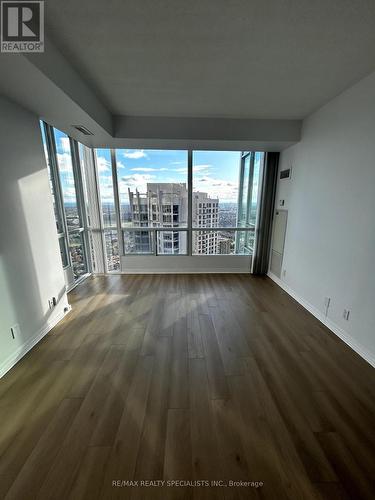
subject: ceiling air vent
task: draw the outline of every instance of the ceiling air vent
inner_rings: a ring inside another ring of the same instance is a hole
[[[85,127],[80,125],[73,125],[74,128],[80,132],[85,135],[95,135]]]

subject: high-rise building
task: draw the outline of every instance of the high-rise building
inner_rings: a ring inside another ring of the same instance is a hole
[[[188,203],[188,191],[185,183],[148,183],[146,194],[128,189],[131,219],[133,227],[158,228],[171,228],[171,231],[157,231],[156,241],[152,242],[153,234],[149,231],[131,231],[127,242],[126,253],[153,253],[155,246],[158,254],[187,254],[187,233],[183,231],[173,231],[173,228],[183,228],[187,226]],[[207,193],[199,192],[193,192],[192,221],[194,228],[204,228],[211,229],[218,226],[219,199],[210,198]],[[216,231],[193,231],[193,254],[218,254],[218,235]]]
[[[192,223],[194,228],[213,228],[218,226],[219,199],[210,198],[207,193],[201,192],[193,192],[192,215]],[[217,231],[193,231],[193,253],[198,254],[218,254],[218,249],[217,243],[218,241],[218,235]]]
[[[188,203],[188,194],[186,184],[182,183],[147,183],[147,193],[141,194],[136,189],[135,193],[128,189],[131,215],[133,226],[144,227],[177,228],[186,227],[187,223]],[[130,252],[145,253],[151,253],[154,249],[154,243],[156,247],[157,254],[185,254],[187,249],[187,239],[186,232],[182,231],[157,231],[156,243],[152,241],[153,236],[150,231],[134,231],[133,237],[130,244],[134,248],[129,248]]]

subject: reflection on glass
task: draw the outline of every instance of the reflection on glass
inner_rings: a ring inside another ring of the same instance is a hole
[[[253,237],[253,231],[239,231],[228,229],[229,230],[215,231],[201,231],[193,230],[193,255],[251,255],[251,248],[245,244],[248,238]],[[238,240],[242,243],[237,244]]]
[[[120,270],[120,261],[119,248],[118,235],[117,230],[105,230],[104,233],[106,253],[107,264],[107,268],[109,272],[118,271]]]
[[[90,210],[90,206],[88,200],[88,192],[87,185],[86,170],[87,166],[85,160],[86,159],[85,152],[86,147],[83,144],[79,143],[78,144],[80,170],[82,178],[82,184],[84,199],[84,204],[89,227],[90,227],[91,217]]]
[[[63,268],[67,267],[68,265],[68,261],[66,249],[65,244],[65,239],[64,237],[60,237],[59,239],[58,237],[60,252]]]
[[[255,225],[258,206],[259,181],[260,169],[264,159],[264,153],[260,152],[256,152],[254,159],[254,167],[252,184],[252,188],[250,202],[250,224]]]
[[[84,251],[83,236],[82,232],[74,232],[69,234],[68,238],[69,242],[69,247],[72,263],[74,278],[76,280],[83,275],[87,273],[87,269],[85,255]]]
[[[187,255],[187,231],[156,231],[157,244],[157,255]]]
[[[99,184],[100,198],[101,203],[103,224],[105,228],[116,228],[116,212],[114,198],[114,193],[111,162],[111,154],[109,149],[95,149]]]
[[[251,154],[248,154],[243,161],[244,163],[243,168],[242,179],[240,179],[241,186],[242,190],[242,193],[240,193],[240,204],[238,218],[238,226],[246,225],[242,223],[245,222],[247,218],[248,206],[249,185],[250,171],[250,164]]]
[[[149,231],[135,230],[137,231],[129,231],[123,230],[124,246],[124,254],[153,254],[154,250],[153,233]]]
[[[256,218],[258,203],[259,180],[260,168],[264,158],[264,153],[258,152],[248,152],[242,159],[242,163],[240,187],[239,199],[238,222],[238,226],[245,227],[254,227],[256,222]]]
[[[193,151],[193,205],[192,222],[194,227],[236,227],[238,214],[238,199],[241,161],[241,152],[223,151]]]
[[[56,147],[56,151],[58,167],[63,198],[65,213],[68,229],[77,229],[81,227],[80,215],[78,209],[76,190],[73,169],[69,137],[64,133],[54,128],[54,132]]]
[[[51,166],[47,146],[45,131],[44,127],[43,122],[40,122],[41,133],[44,152],[46,160],[47,166],[50,189],[52,196],[55,219],[58,234],[63,232],[63,228],[61,220],[60,214],[57,208],[55,192],[54,184],[51,171]]]
[[[187,178],[187,151],[159,150],[140,150],[118,149],[116,152],[117,172],[119,191],[121,223],[123,227],[186,227],[187,223],[188,203]]]

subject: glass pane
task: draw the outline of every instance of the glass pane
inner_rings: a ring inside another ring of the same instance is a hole
[[[260,168],[263,163],[264,159],[264,153],[260,152],[255,152],[254,165],[252,184],[252,190],[250,200],[250,213],[249,220],[250,224],[255,226],[258,206],[259,181]]]
[[[121,149],[116,150],[117,170],[119,189],[121,219],[122,227],[187,227],[188,202],[187,179],[187,151],[159,150],[136,150]]]
[[[91,267],[93,272],[95,273],[97,269],[96,263],[95,256],[94,248],[92,231],[89,230],[88,233],[89,245],[89,249],[91,257]]]
[[[149,231],[129,231],[123,230],[124,246],[124,254],[154,254],[153,233]]]
[[[252,158],[252,154],[250,152],[243,160],[242,192],[239,196],[240,204],[238,216],[238,220],[237,222],[238,226],[246,226],[248,219],[248,201],[249,191],[250,185],[249,187],[250,171],[250,162]],[[241,182],[240,187],[241,189]]]
[[[238,231],[235,238],[235,245],[236,251],[234,252],[238,255],[252,255],[254,246],[255,235],[255,231]]]
[[[77,280],[81,276],[86,273],[87,273],[87,269],[84,249],[83,236],[83,232],[76,232],[68,234],[69,244],[69,249],[71,257],[73,270],[74,279]]]
[[[104,232],[106,253],[107,265],[108,272],[113,271],[120,271],[120,262],[118,238],[118,234],[117,230],[105,230]]]
[[[64,268],[68,266],[68,261],[65,243],[65,238],[63,237],[61,237],[58,239],[59,243],[60,251],[62,262],[62,264]]]
[[[192,223],[193,227],[237,227],[238,211],[239,183],[242,152],[208,151],[193,151],[193,194]]]
[[[41,131],[43,147],[46,160],[49,180],[50,188],[52,196],[55,219],[58,234],[63,232],[63,228],[61,220],[61,215],[58,210],[55,195],[55,191],[54,184],[51,171],[51,167],[50,160],[48,152],[46,137],[43,122],[40,122]]]
[[[57,159],[59,173],[62,193],[64,206],[68,229],[76,229],[82,227],[78,206],[75,183],[73,171],[72,158],[69,137],[64,133],[54,128],[54,134],[55,138]]]
[[[98,175],[100,196],[102,211],[103,224],[105,228],[113,228],[117,227],[116,218],[112,172],[111,161],[111,154],[109,149],[95,149],[96,158],[96,162]]]
[[[157,255],[187,255],[187,231],[157,231]]]
[[[231,229],[223,231],[193,231],[193,255],[251,255],[251,249],[249,245],[250,240],[253,238],[253,231],[237,231]]]
[[[84,204],[88,222],[89,227],[90,225],[90,206],[88,202],[87,181],[86,176],[85,153],[85,149],[87,149],[83,144],[79,143],[78,142],[79,156],[79,163],[82,179],[82,183],[84,198]]]

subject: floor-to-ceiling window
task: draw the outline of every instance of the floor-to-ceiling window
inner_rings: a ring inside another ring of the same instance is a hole
[[[237,253],[253,253],[255,240],[255,235],[258,207],[259,176],[261,166],[264,160],[264,153],[258,152],[244,152],[241,159],[238,204],[238,214],[237,225],[248,229],[244,231],[239,232],[236,241],[236,249]]]
[[[188,158],[187,151],[161,150],[134,150],[118,149],[115,156],[116,160],[120,215],[124,254],[187,255],[188,192],[187,174],[188,170]]]
[[[79,145],[63,132],[44,123],[41,123],[42,136],[48,167],[51,191],[53,198],[55,217],[63,268],[67,271],[66,276],[68,288],[78,281],[89,272],[90,266],[88,258],[86,205],[84,198],[84,191],[79,153]]]
[[[192,255],[197,256],[250,256],[253,252],[256,222],[259,171],[263,162],[264,153],[258,152],[163,150],[97,149],[94,154],[98,179],[103,234],[107,271],[121,271],[122,256]]]
[[[240,242],[249,241],[254,238],[255,225],[249,224],[244,214],[250,210],[249,189],[249,161],[244,162],[242,153],[230,151],[194,151],[192,158],[193,179],[192,212],[193,240],[192,251],[193,255],[251,255],[251,247]]]
[[[114,188],[112,162],[110,149],[95,149],[95,161],[97,172],[99,188],[99,195],[101,210],[104,244],[106,259],[106,270],[109,272],[120,270],[120,252],[119,245],[120,237],[117,218],[118,216],[116,208]]]

